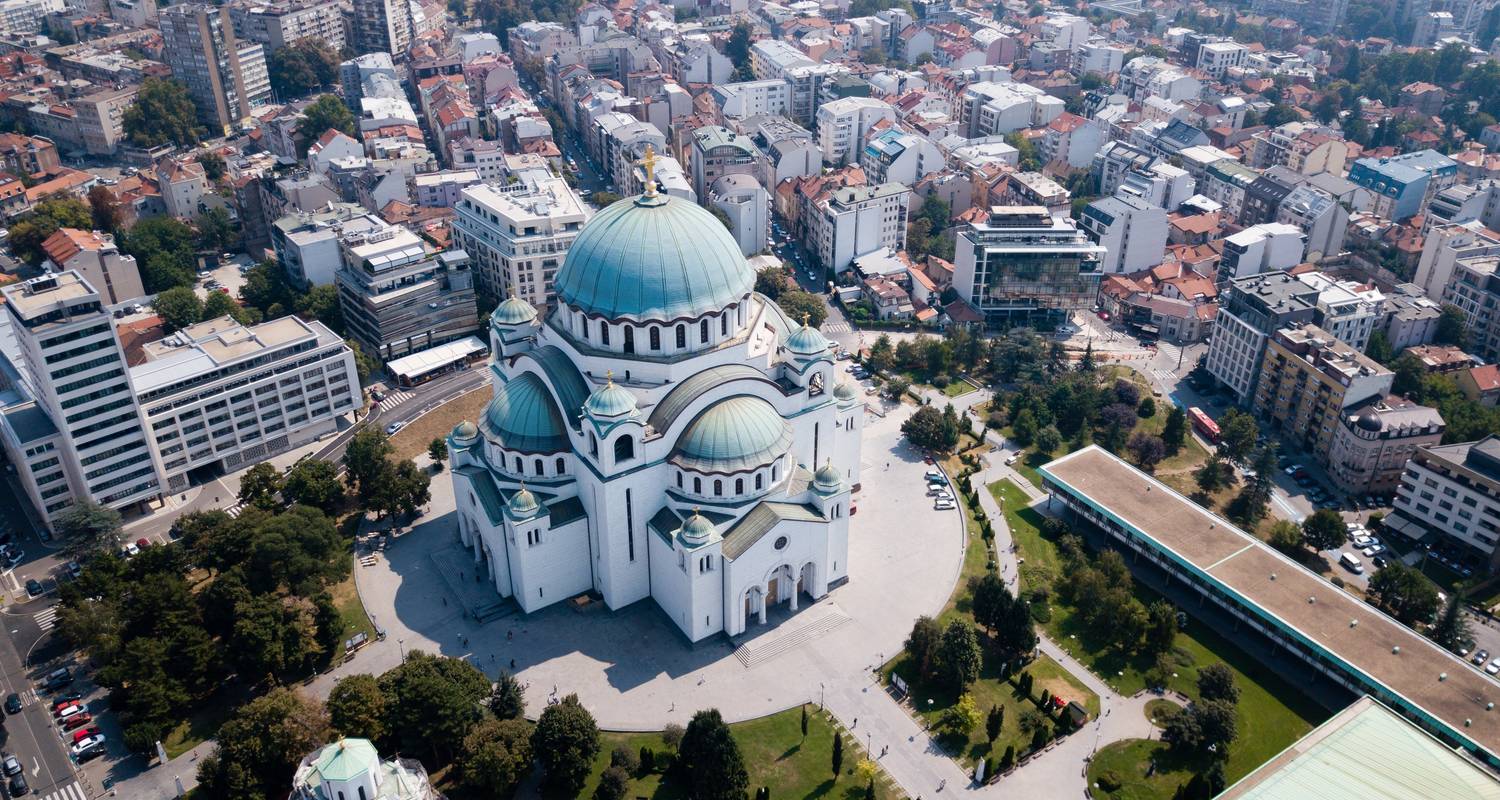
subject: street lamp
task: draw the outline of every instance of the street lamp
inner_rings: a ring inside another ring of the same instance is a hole
[[[398,649],[400,653],[400,659],[403,664],[404,662],[404,640],[399,638],[398,639]]]

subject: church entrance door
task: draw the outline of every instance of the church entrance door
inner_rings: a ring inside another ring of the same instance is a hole
[[[773,605],[781,600],[780,593],[780,576],[770,579],[767,597],[767,601],[768,605]]]

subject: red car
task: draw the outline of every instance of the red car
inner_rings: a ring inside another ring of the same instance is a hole
[[[81,728],[73,732],[71,738],[70,743],[75,744],[84,739],[95,735],[99,735],[102,731],[96,726],[90,726],[85,728]]]
[[[136,545],[140,548],[145,549],[152,545],[151,544],[150,540],[144,537],[142,537],[136,541]]]
[[[71,731],[79,727],[92,722],[92,716],[88,711],[77,714],[63,722],[63,728],[67,731]]]

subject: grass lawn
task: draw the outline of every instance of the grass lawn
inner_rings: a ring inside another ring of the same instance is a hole
[[[466,393],[433,410],[417,419],[391,437],[396,459],[408,459],[426,453],[433,438],[446,437],[464,418],[477,423],[485,407],[492,398],[492,388],[486,385]]]
[[[1160,698],[1149,701],[1144,709],[1146,718],[1156,724],[1160,725],[1166,714],[1178,708],[1178,704],[1170,700]]]
[[[854,772],[862,757],[859,737],[845,733],[843,772],[836,782],[831,773],[831,751],[835,723],[810,705],[809,731],[805,740],[800,731],[800,708],[793,708],[767,717],[731,725],[730,730],[739,747],[749,774],[750,793],[760,786],[769,786],[773,798],[863,798],[866,787],[856,780]],[[580,797],[592,797],[601,773],[608,767],[612,749],[622,746],[637,754],[643,746],[652,748],[658,758],[672,751],[663,742],[659,733],[631,733],[603,732],[601,751]],[[654,800],[676,800],[687,796],[686,791],[658,771],[633,777],[627,797],[648,797]],[[877,779],[876,796],[882,800],[893,800],[904,796],[882,772]]]
[[[960,576],[952,594],[938,618],[940,624],[945,625],[951,620],[961,618],[972,621],[971,612],[972,593],[967,585],[971,578],[981,577],[989,567],[989,551],[988,544],[981,535],[978,525],[962,493],[958,493],[958,498],[961,511],[964,515],[966,530],[966,548]]]
[[[1112,800],[1169,800],[1180,785],[1185,784],[1193,774],[1192,765],[1175,763],[1166,746],[1158,741],[1134,739],[1114,743],[1100,749],[1090,764],[1087,772],[1090,789],[1094,797]],[[1101,778],[1108,774],[1119,786],[1112,791],[1107,791],[1100,786]],[[1157,760],[1157,770],[1148,777],[1146,769],[1153,759]]]
[[[346,580],[329,588],[331,596],[344,624],[344,629],[341,639],[345,641],[359,633],[365,633],[373,640],[376,634],[374,626],[366,613],[356,587],[352,573]]]
[[[248,697],[239,697],[232,700],[224,695],[231,690],[222,688],[207,701],[196,705],[194,714],[170,730],[161,742],[170,760],[179,756],[206,740],[214,737],[219,728]]]
[[[1025,590],[1051,584],[1059,573],[1060,561],[1056,544],[1043,538],[1040,529],[1041,515],[1029,506],[1029,497],[1009,480],[1002,480],[990,484],[987,488],[1001,506],[1009,529],[1023,561],[1020,565],[1021,588]]]
[[[977,390],[972,385],[960,379],[955,378],[942,390],[947,397],[954,398],[964,395]]]

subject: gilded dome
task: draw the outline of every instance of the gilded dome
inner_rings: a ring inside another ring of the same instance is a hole
[[[568,440],[564,421],[546,387],[534,373],[526,372],[512,379],[496,389],[494,397],[486,407],[483,421],[485,434],[503,448],[524,452],[549,453],[568,449]]]
[[[537,315],[536,309],[529,303],[512,294],[497,306],[491,317],[492,322],[499,325],[521,325],[529,323],[536,319]]]
[[[757,397],[743,395],[727,398],[709,407],[692,422],[678,441],[672,457],[675,463],[685,468],[706,471],[729,472],[753,469],[766,464],[787,451],[791,442],[791,429],[770,403]]]
[[[452,431],[452,437],[455,443],[462,444],[470,443],[479,436],[479,432],[478,427],[471,421],[465,419],[458,424]]]
[[[622,318],[665,320],[689,318],[720,311],[752,292],[755,278],[736,242],[715,216],[693,202],[668,196],[638,196],[617,201],[590,220],[570,246],[563,265],[555,277],[555,291],[561,302],[587,313],[611,319]]]

